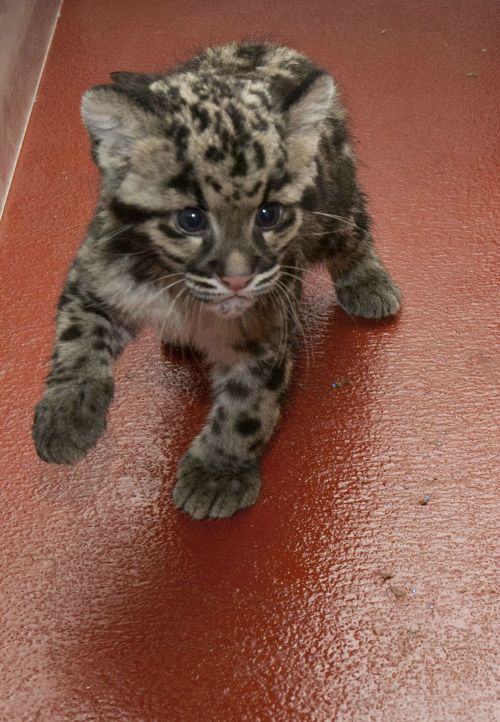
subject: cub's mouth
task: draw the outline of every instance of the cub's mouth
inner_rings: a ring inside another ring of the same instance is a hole
[[[195,273],[188,272],[184,274],[184,281],[191,294],[195,299],[204,304],[207,309],[220,316],[227,317],[232,317],[240,315],[254,305],[257,300],[270,291],[278,284],[282,271],[277,263],[271,269],[248,276],[225,276],[221,277],[215,276],[201,276]]]
[[[218,300],[211,300],[206,302],[207,308],[214,313],[224,317],[234,317],[240,315],[254,304],[256,299],[245,296],[234,295]]]

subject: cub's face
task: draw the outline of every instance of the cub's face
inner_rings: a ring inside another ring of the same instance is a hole
[[[121,227],[110,241],[111,252],[130,256],[132,267],[139,270],[141,262],[151,270],[151,282],[178,274],[191,295],[221,315],[238,315],[279,284],[286,258],[302,223],[302,199],[314,184],[320,128],[331,101],[333,86],[330,76],[318,72],[290,107],[273,95],[272,86],[264,81],[186,73],[154,81],[134,94],[119,86],[100,86],[85,94],[81,111],[95,144],[94,153],[110,201],[109,208]]]

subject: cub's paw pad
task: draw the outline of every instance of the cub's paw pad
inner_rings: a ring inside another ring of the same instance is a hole
[[[35,409],[33,428],[33,437],[38,456],[49,463],[72,464],[82,459],[89,449],[93,447],[106,428],[106,413],[113,394],[113,385],[111,380],[101,381],[71,382],[50,386]]]
[[[382,272],[379,274],[375,274],[361,281],[336,287],[337,300],[339,305],[349,314],[371,319],[379,319],[399,313],[401,299],[401,294],[398,288],[388,275]]]
[[[188,452],[180,462],[177,474],[177,480],[173,492],[173,498],[176,508],[190,515],[193,519],[216,518],[224,518],[229,517],[239,510],[250,506],[256,501],[260,487],[260,476],[258,466],[234,467],[220,468],[216,466],[210,465],[195,457]]]

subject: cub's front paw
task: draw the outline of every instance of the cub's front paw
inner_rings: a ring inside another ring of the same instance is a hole
[[[195,519],[231,517],[236,511],[250,506],[256,501],[260,487],[260,475],[257,463],[250,466],[229,466],[221,467],[209,464],[197,458],[188,451],[181,460],[177,474],[177,480],[173,492],[173,497],[176,508],[185,512]]]
[[[98,381],[70,382],[52,386],[47,389],[42,399],[36,407],[33,426],[33,437],[37,453],[44,461],[61,464],[71,464],[81,460],[106,429],[106,412],[113,395],[113,384],[112,380]]]
[[[337,302],[340,306],[351,315],[372,319],[379,319],[396,314],[400,310],[401,293],[388,274],[381,269],[380,273],[372,273],[367,277],[360,281],[336,285]]]

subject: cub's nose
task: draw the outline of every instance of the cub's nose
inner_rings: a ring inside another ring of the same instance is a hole
[[[225,276],[221,279],[226,286],[232,291],[236,292],[241,290],[247,286],[254,276],[252,275],[242,275],[238,276]]]

